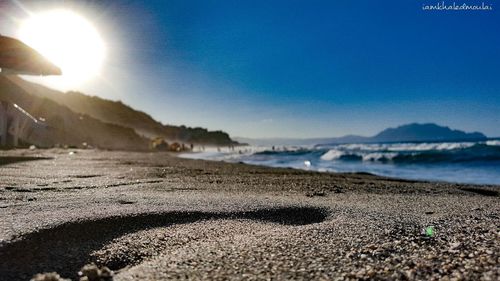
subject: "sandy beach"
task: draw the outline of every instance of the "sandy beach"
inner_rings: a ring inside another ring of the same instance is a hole
[[[336,280],[355,279],[414,280],[498,280],[500,276],[500,202],[498,186],[481,186],[399,180],[364,174],[333,174],[176,158],[171,154],[52,149],[2,151],[0,158],[0,280],[30,280],[36,273],[57,272],[61,277],[78,280],[78,272],[85,264],[94,263],[114,270],[114,280],[223,279],[267,280],[272,279],[293,279]]]

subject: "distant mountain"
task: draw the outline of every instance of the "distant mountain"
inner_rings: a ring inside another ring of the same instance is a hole
[[[433,141],[469,141],[486,140],[487,138],[484,134],[477,132],[468,133],[458,130],[453,130],[448,127],[441,126],[431,123],[423,124],[413,123],[411,124],[403,125],[396,128],[389,128],[381,132],[370,139],[377,142],[398,142],[403,141],[410,142]]]
[[[349,135],[341,137],[331,138],[318,138],[304,139],[282,138],[257,139],[245,138],[235,138],[236,140],[254,145],[261,145],[265,146],[276,145],[294,145],[298,146],[305,145],[333,144],[352,143],[396,142],[417,142],[452,141],[479,141],[488,139],[484,134],[478,132],[468,133],[458,130],[453,130],[448,127],[441,126],[431,123],[423,124],[414,123],[386,129],[374,136],[368,137],[353,135]]]
[[[10,80],[31,94],[39,97],[48,99],[68,108],[77,113],[88,115],[104,122],[130,128],[143,137],[150,139],[158,137],[164,138],[168,141],[208,145],[233,145],[238,143],[233,141],[228,134],[222,131],[209,131],[203,128],[191,128],[184,126],[165,125],[155,120],[146,113],[136,110],[120,101],[112,101],[93,96],[89,96],[78,92],[72,92],[64,93],[50,89],[41,85],[29,82],[16,77],[11,77]]]

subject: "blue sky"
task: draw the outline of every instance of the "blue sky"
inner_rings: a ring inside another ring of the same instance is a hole
[[[153,116],[164,123],[222,129],[234,136],[259,137],[323,137],[350,134],[372,135],[387,127],[413,122],[433,122],[468,131],[481,131],[490,136],[500,136],[500,37],[498,31],[500,16],[493,0],[493,11],[422,11],[422,5],[438,3],[430,0],[397,1],[228,1],[222,0],[180,1],[76,1],[24,1],[25,8],[36,10],[61,6],[73,9],[94,21],[108,44],[109,55],[101,78],[78,89],[86,93],[122,101]],[[464,0],[464,3],[477,3],[482,1]],[[10,33],[6,24],[2,33]]]

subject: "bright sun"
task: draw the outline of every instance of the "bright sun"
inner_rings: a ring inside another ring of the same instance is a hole
[[[27,44],[38,51],[48,59],[61,68],[63,75],[59,77],[49,77],[62,87],[73,87],[79,85],[93,77],[99,74],[102,65],[105,57],[105,45],[94,26],[84,18],[74,12],[67,10],[53,10],[51,11],[36,13],[22,23],[19,32],[19,38]]]

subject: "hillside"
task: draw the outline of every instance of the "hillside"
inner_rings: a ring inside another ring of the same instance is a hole
[[[209,131],[203,128],[191,128],[183,126],[179,126],[165,125],[155,120],[146,113],[136,110],[129,106],[119,101],[111,101],[94,96],[90,96],[76,92],[72,92],[64,93],[50,89],[40,85],[28,82],[16,77],[11,78],[10,80],[28,92],[39,97],[47,98],[61,105],[63,105],[75,112],[88,115],[105,122],[131,128],[135,130],[138,134],[148,138],[162,137],[169,141],[175,141],[187,143],[210,145],[229,145],[236,144],[227,133],[220,131]]]
[[[44,97],[33,95],[22,88],[5,76],[0,76],[0,101],[4,101],[17,104],[26,110],[37,119],[43,119],[47,129],[35,131],[28,125],[23,125],[20,132],[25,143],[32,144],[42,147],[50,147],[58,145],[66,145],[80,147],[85,143],[99,148],[108,149],[139,150],[144,150],[149,148],[149,140],[140,136],[132,129],[124,127],[119,125],[106,123],[85,114],[77,113],[64,106]]]

